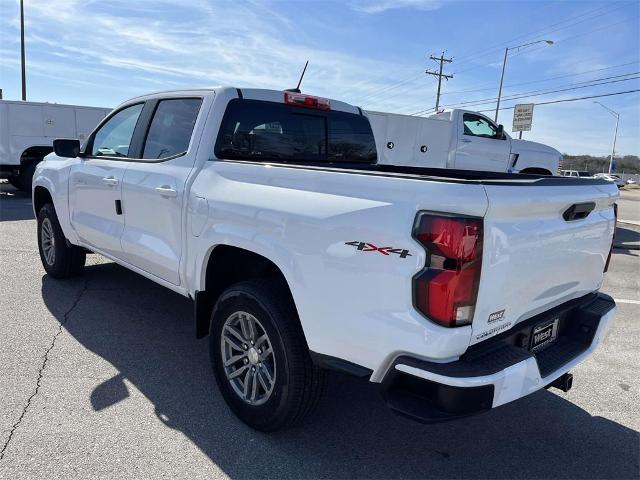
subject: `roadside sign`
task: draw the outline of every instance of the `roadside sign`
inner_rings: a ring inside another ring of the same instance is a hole
[[[519,104],[514,106],[513,123],[512,132],[531,131],[532,123],[534,104]]]

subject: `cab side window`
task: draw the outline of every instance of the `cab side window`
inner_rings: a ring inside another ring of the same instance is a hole
[[[111,117],[96,133],[93,139],[91,151],[91,155],[98,157],[102,156],[115,157],[129,157],[129,150],[133,134],[144,104],[141,103],[124,108]]]
[[[186,153],[188,148],[196,120],[202,101],[201,99],[186,98],[182,99],[168,99],[159,101],[150,125],[144,147],[142,158],[147,159],[161,159],[175,156]]]
[[[465,135],[482,137],[487,138],[496,138],[497,130],[495,126],[482,116],[466,113],[463,114],[464,133]]]

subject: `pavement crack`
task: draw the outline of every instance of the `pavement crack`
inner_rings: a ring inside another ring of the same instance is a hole
[[[18,419],[12,427],[7,438],[0,451],[0,462],[4,457],[7,449],[12,440],[14,435],[24,418],[34,398],[38,395],[45,369],[47,365],[50,353],[54,347],[57,339],[62,332],[65,324],[67,323],[69,316],[77,306],[88,288],[88,279],[87,279],[70,308],[64,313],[62,319],[59,323],[58,330],[54,335],[49,346],[48,347],[43,356],[42,363],[39,369],[35,389],[26,402]]]

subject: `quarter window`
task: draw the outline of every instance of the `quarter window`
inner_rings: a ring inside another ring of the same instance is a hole
[[[464,132],[465,135],[489,138],[495,138],[497,131],[496,126],[483,117],[478,115],[465,113],[463,116]]]
[[[129,157],[129,152],[131,140],[138,120],[144,104],[136,104],[121,110],[111,117],[97,132],[94,137],[92,147],[92,156]]]
[[[175,99],[161,100],[158,104],[149,128],[143,152],[143,159],[161,159],[183,154],[187,151],[202,100],[198,99],[186,98],[182,99]]]

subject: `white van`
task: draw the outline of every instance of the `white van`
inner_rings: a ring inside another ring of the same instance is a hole
[[[95,127],[111,110],[106,108],[33,102],[0,100],[0,178],[7,178],[12,185],[24,191],[30,191],[32,178],[36,164],[53,151],[52,141],[56,138],[67,138],[78,139],[82,142]]]
[[[550,175],[557,173],[562,154],[551,147],[539,143],[511,138],[505,131],[502,125],[497,125],[487,117],[479,113],[465,110],[453,109],[425,117],[370,111],[366,112],[372,126],[378,152],[378,162],[384,164],[486,171],[541,174]]]

